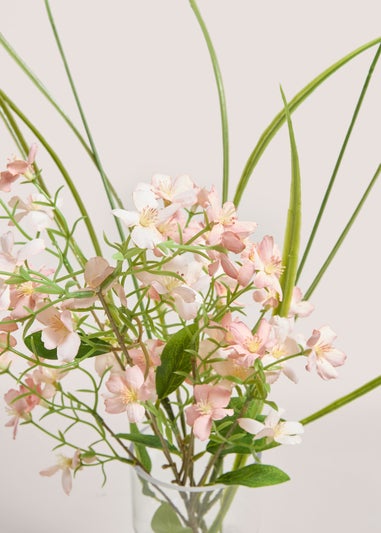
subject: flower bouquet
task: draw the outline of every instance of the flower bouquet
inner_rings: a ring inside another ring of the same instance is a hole
[[[281,88],[283,108],[268,127],[250,155],[233,198],[229,199],[229,141],[226,104],[221,74],[213,44],[195,0],[189,2],[207,44],[217,84],[221,115],[223,152],[223,181],[208,187],[184,173],[174,177],[157,173],[144,182],[138,180],[131,199],[122,200],[105,172],[83,110],[48,1],[44,1],[48,17],[88,138],[84,137],[3,36],[1,44],[65,120],[96,167],[104,187],[108,207],[102,206],[102,217],[114,217],[118,238],[98,234],[73,178],[49,141],[5,92],[0,92],[1,117],[16,145],[18,154],[4,161],[0,177],[2,220],[0,263],[1,343],[0,367],[3,375],[14,380],[14,384],[3,396],[13,437],[31,425],[50,437],[58,454],[56,463],[41,469],[43,477],[60,473],[64,492],[71,493],[73,478],[87,468],[99,467],[104,473],[113,460],[134,469],[134,498],[140,491],[147,501],[136,512],[134,527],[136,532],[217,533],[230,530],[229,512],[239,486],[255,488],[286,482],[290,477],[271,462],[270,448],[300,443],[306,425],[380,385],[379,377],[300,421],[289,421],[283,408],[274,401],[272,390],[280,379],[299,380],[294,364],[302,359],[306,370],[325,380],[335,379],[347,356],[336,345],[336,334],[328,324],[318,324],[306,334],[302,320],[313,312],[311,296],[350,229],[381,171],[379,166],[329,256],[310,285],[303,291],[298,283],[326,205],[335,177],[381,50],[377,48],[335,168],[305,250],[301,254],[301,176],[292,113],[325,79],[362,52],[381,43],[380,38],[361,46],[321,74],[289,101]],[[291,158],[289,206],[281,248],[270,233],[256,239],[257,221],[241,219],[238,209],[251,175],[264,150],[283,124],[287,128]],[[51,158],[78,208],[79,216],[74,218],[64,208],[62,185],[53,190],[38,159]],[[92,253],[83,252],[82,238],[91,243]]]

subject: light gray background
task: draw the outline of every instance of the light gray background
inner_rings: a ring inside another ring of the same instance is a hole
[[[52,1],[52,7],[105,168],[126,201],[136,181],[149,179],[154,172],[174,174],[188,173],[201,185],[221,182],[221,150],[218,101],[207,50],[187,0],[93,1]],[[199,4],[215,44],[225,82],[231,137],[231,172],[233,185],[261,132],[281,108],[279,82],[289,98],[323,70],[350,51],[380,34],[380,1],[306,1],[200,0]],[[347,532],[377,533],[380,529],[380,389],[307,428],[301,446],[279,448],[268,453],[267,460],[288,472],[293,480],[284,485],[252,492],[253,501],[260,496],[263,504],[263,533],[290,532],[296,533]],[[380,374],[380,187],[378,183],[350,235],[312,299],[317,311],[303,324],[306,332],[327,322],[340,335],[336,344],[349,355],[338,381],[327,383],[301,369],[298,387],[284,380],[273,388],[274,399],[285,408],[288,419],[298,420]],[[0,531],[7,533],[130,532],[129,487],[128,471],[117,465],[109,469],[109,483],[102,489],[100,473],[90,470],[77,477],[71,497],[63,495],[58,477],[41,478],[37,472],[54,461],[49,441],[29,428],[21,428],[16,441],[12,441],[10,429],[3,427],[8,418],[0,408]],[[359,56],[316,91],[293,115],[302,171],[304,212],[303,244],[306,239],[369,65],[376,48]],[[380,160],[380,69],[379,65],[339,176],[337,186],[300,286],[306,288],[337,238]],[[78,147],[68,129],[2,50],[0,57],[2,85],[52,142],[71,172],[99,229],[113,233],[113,222],[94,169]],[[42,1],[1,0],[1,30],[73,118],[77,115],[50,32]],[[257,237],[271,232],[281,244],[286,213],[289,175],[289,150],[286,130],[282,130],[265,154],[246,193],[241,209],[242,219],[253,217],[259,224]],[[13,150],[12,144],[2,135],[0,142],[2,162]],[[55,171],[46,158],[39,161],[52,183],[56,183]],[[1,379],[1,396],[11,384]]]

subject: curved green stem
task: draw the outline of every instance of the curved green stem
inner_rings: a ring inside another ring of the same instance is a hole
[[[333,247],[327,258],[317,274],[314,279],[310,286],[305,293],[304,298],[307,300],[311,295],[320,281],[336,254],[339,249],[357,217],[370,192],[379,176],[381,172],[381,163],[377,169],[374,175],[360,200],[357,206],[345,227],[340,236]]]
[[[354,400],[365,394],[370,392],[381,385],[381,375],[368,382],[364,385],[356,389],[350,393],[336,400],[325,407],[306,417],[300,421],[304,426],[324,416]]]
[[[9,97],[0,89],[0,97],[32,132],[47,151],[62,175],[76,203],[83,218],[96,253],[98,255],[102,255],[101,248],[96,234],[89,215],[80,195],[79,194],[69,174],[55,151],[40,132],[29,120]]]
[[[268,145],[286,120],[285,110],[283,108],[276,116],[262,134],[258,141],[247,162],[240,178],[233,201],[237,207],[240,202],[251,175]],[[335,63],[324,71],[301,90],[295,96],[288,104],[290,112],[291,113],[320,85],[335,72],[355,57],[375,45],[381,43],[381,37],[378,37],[353,51]]]
[[[63,48],[54,20],[52,12],[49,4],[49,0],[45,0],[45,6],[47,11],[48,17],[54,36],[65,70],[80,116],[88,138],[102,181],[109,203],[112,209],[117,207],[110,189],[108,180],[104,170],[93,138],[79,97]],[[115,217],[115,220],[121,240],[124,240],[124,232],[121,224],[118,218]]]
[[[207,28],[199,10],[195,0],[189,0],[191,7],[194,12],[201,29],[206,42],[212,63],[218,92],[219,100],[222,131],[223,157],[223,182],[222,201],[224,202],[228,200],[229,177],[229,141],[228,124],[226,102],[222,77],[216,53]]]
[[[370,66],[369,70],[359,97],[351,120],[341,148],[327,188],[325,193],[318,213],[313,225],[313,227],[304,252],[298,268],[296,279],[297,282],[302,272],[303,268],[308,256],[324,212],[333,186],[339,169],[348,143],[355,124],[360,111],[361,106],[370,83],[372,76],[381,53],[381,46],[379,46]]]

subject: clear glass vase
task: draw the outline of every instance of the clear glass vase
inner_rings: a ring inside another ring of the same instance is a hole
[[[202,487],[184,487],[172,484],[147,474],[138,467],[132,469],[131,491],[132,499],[133,533],[258,533],[260,529],[260,513],[259,490],[233,486],[217,485]],[[165,478],[165,469],[163,473]]]

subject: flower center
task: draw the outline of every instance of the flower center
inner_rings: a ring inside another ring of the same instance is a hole
[[[122,396],[122,400],[125,405],[136,402],[138,399],[137,393],[134,389],[130,389],[126,387],[123,391]]]
[[[262,344],[262,342],[260,338],[256,335],[255,335],[252,337],[247,339],[246,343],[247,349],[248,349],[250,353],[257,353]]]
[[[145,207],[141,212],[139,222],[141,226],[146,227],[154,226],[157,221],[158,217],[158,211],[156,208],[150,207]]]
[[[210,414],[212,410],[212,406],[207,402],[203,400],[201,400],[197,405],[197,409],[201,415],[208,415]]]
[[[27,281],[29,282],[22,283],[17,290],[17,293],[21,296],[29,296],[33,294],[34,294],[35,290],[34,283],[31,281]]]

